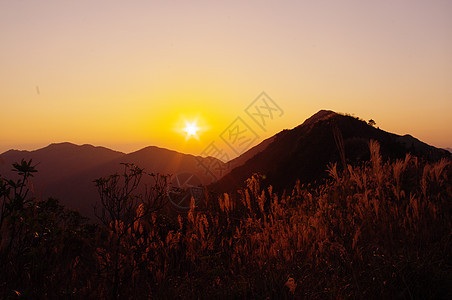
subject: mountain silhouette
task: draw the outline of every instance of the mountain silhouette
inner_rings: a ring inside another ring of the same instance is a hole
[[[327,110],[321,110],[298,126],[290,130],[283,130],[271,138],[271,142],[256,147],[262,150],[250,158],[249,152],[243,154],[247,159],[242,165],[237,167],[209,187],[212,191],[223,192],[234,191],[244,185],[245,180],[255,173],[261,174],[265,180],[264,184],[271,184],[277,191],[292,187],[298,178],[303,183],[309,183],[324,178],[327,174],[326,170],[329,163],[337,162],[341,168],[342,157],[339,149],[343,149],[345,159],[347,164],[355,164],[368,160],[370,156],[368,144],[371,139],[380,142],[382,159],[393,159],[404,158],[406,154],[410,153],[423,159],[431,161],[450,156],[449,152],[426,144],[409,135],[401,136],[378,129],[355,117],[340,114]],[[239,156],[236,160],[242,160]]]
[[[10,150],[0,155],[3,161],[0,165],[0,175],[8,178],[14,175],[11,169],[12,163],[25,159],[32,159],[38,171],[32,179],[34,195],[39,198],[54,197],[58,199],[67,207],[78,210],[83,214],[89,217],[93,217],[93,207],[98,201],[97,190],[93,181],[98,178],[122,172],[124,167],[121,163],[133,163],[148,172],[175,175],[187,173],[194,175],[200,184],[208,184],[213,180],[200,166],[200,162],[215,160],[219,165],[224,163],[211,157],[205,158],[193,156],[162,148],[152,146],[127,154],[102,147],[96,147],[89,145],[80,146],[70,143],[50,144],[44,148],[32,151],[26,151]]]
[[[9,150],[0,155],[3,161],[0,165],[0,174],[9,177],[13,176],[11,169],[12,163],[19,162],[23,159],[27,160],[32,159],[35,166],[36,164],[39,172],[33,179],[34,187],[43,190],[51,183],[68,177],[98,165],[111,161],[124,155],[122,152],[114,151],[104,147],[97,147],[87,144],[79,146],[71,143],[66,142],[64,143],[55,143],[40,149],[32,151]]]
[[[263,184],[271,185],[277,190],[291,188],[298,178],[302,183],[308,183],[325,178],[328,164],[337,162],[341,169],[344,158],[347,164],[355,164],[368,160],[370,156],[368,144],[371,139],[380,142],[382,156],[384,160],[403,158],[408,153],[429,161],[452,156],[448,151],[428,145],[409,135],[400,136],[374,127],[355,117],[340,114],[327,110],[321,110],[298,126],[290,130],[284,130],[262,142],[226,164],[212,157],[200,157],[152,146],[127,154],[106,148],[89,145],[77,145],[70,143],[58,143],[33,151],[10,150],[0,155],[0,175],[7,178],[14,176],[11,167],[12,163],[25,159],[32,159],[38,171],[32,179],[34,195],[38,198],[56,197],[68,208],[76,209],[88,217],[93,217],[93,206],[99,201],[94,179],[117,173],[121,173],[124,167],[121,163],[132,163],[150,172],[177,176],[194,178],[194,182],[200,185],[208,185],[209,190],[216,192],[232,192],[244,185],[245,180],[255,173],[260,173],[264,179]],[[212,183],[213,178],[200,166],[215,164],[230,171],[217,181]]]
[[[253,147],[241,155],[235,158],[228,162],[228,165],[226,171],[224,175],[226,174],[235,168],[240,166],[244,164],[250,159],[259,153],[265,150],[267,146],[273,142],[275,137],[276,136],[272,136],[272,137],[266,139],[257,145]]]

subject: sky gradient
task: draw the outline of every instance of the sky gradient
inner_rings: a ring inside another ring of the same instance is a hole
[[[229,1],[222,3],[210,1],[44,1],[0,1],[0,153],[12,148],[32,150],[56,141],[100,145],[127,152],[152,145],[198,155],[239,116],[249,124],[260,138],[253,144],[284,129],[296,126],[320,109],[329,109],[375,120],[380,128],[398,134],[410,134],[436,147],[452,147],[452,1]],[[282,116],[275,118],[263,129],[253,124],[244,110],[264,90],[283,111]],[[200,128],[199,139],[185,139],[182,129],[185,120],[192,121],[197,119]]]

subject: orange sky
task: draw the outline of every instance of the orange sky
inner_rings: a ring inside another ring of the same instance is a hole
[[[400,134],[408,133],[430,144],[441,147],[452,147],[452,87],[452,1],[228,1],[222,4],[211,1],[26,1],[0,1],[0,153],[9,149],[35,149],[53,142],[69,141],[79,144],[90,143],[128,152],[151,144],[198,155],[212,142],[222,144],[221,134],[239,116],[258,136],[253,144],[286,128],[292,128],[320,109],[351,113],[366,119],[373,118],[382,129]],[[273,118],[262,129],[244,111],[262,91],[266,92],[283,111],[283,115]],[[186,140],[181,129],[185,120],[199,119],[200,127],[199,138]]]

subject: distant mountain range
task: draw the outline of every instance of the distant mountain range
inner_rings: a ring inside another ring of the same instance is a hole
[[[121,173],[124,167],[120,163],[133,163],[149,172],[174,175],[187,174],[194,175],[197,184],[210,184],[213,179],[200,167],[200,163],[209,164],[215,163],[222,166],[223,162],[211,157],[205,158],[181,153],[162,148],[152,146],[127,154],[102,147],[95,147],[91,145],[77,145],[70,143],[50,144],[44,148],[33,151],[26,151],[10,150],[0,155],[2,159],[0,166],[0,174],[5,177],[14,176],[11,167],[12,163],[25,159],[32,159],[38,171],[32,179],[34,192],[37,197],[54,197],[59,199],[64,205],[81,211],[84,215],[93,216],[93,206],[98,200],[98,195],[93,180],[116,173]]]
[[[212,177],[200,165],[214,165],[227,169],[225,163],[212,157],[205,158],[181,153],[162,148],[151,146],[129,154],[111,150],[107,148],[67,143],[52,144],[44,148],[32,151],[9,150],[0,155],[0,176],[12,177],[11,164],[22,159],[32,159],[37,165],[38,173],[32,178],[34,193],[37,197],[56,197],[67,207],[80,210],[84,215],[93,216],[93,205],[99,200],[93,180],[122,170],[121,163],[133,163],[150,172],[179,176],[194,176],[199,184],[207,185],[210,190],[218,192],[234,191],[242,186],[245,180],[255,173],[265,175],[265,184],[271,184],[278,190],[292,187],[298,178],[303,182],[311,182],[325,177],[328,163],[341,161],[340,149],[342,148],[347,163],[354,164],[369,158],[368,143],[370,139],[376,140],[380,143],[382,156],[386,159],[403,158],[407,152],[427,160],[437,160],[443,157],[451,157],[450,152],[426,144],[409,135],[401,136],[378,129],[354,117],[346,116],[323,109],[292,130],[284,130],[266,140],[229,162],[231,171],[214,183]]]

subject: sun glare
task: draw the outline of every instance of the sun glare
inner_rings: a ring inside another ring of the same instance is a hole
[[[193,138],[197,139],[199,138],[198,134],[199,128],[197,125],[196,119],[195,121],[191,122],[185,121],[185,128],[182,130],[185,132],[187,140],[193,137]]]

